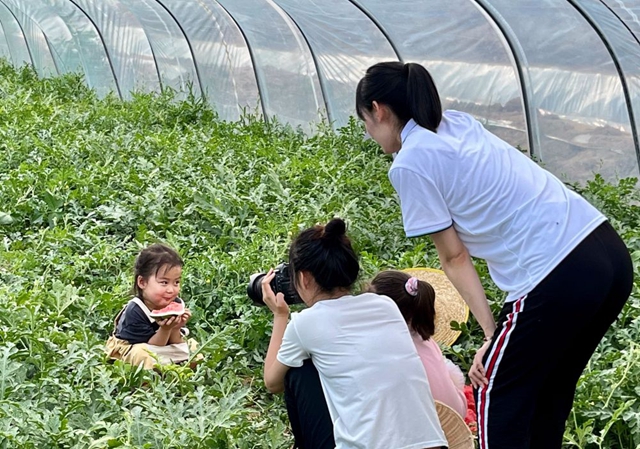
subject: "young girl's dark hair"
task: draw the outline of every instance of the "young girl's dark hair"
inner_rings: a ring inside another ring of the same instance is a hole
[[[435,292],[432,286],[425,281],[417,280],[416,296],[412,296],[407,289],[407,282],[411,276],[404,272],[393,270],[379,272],[369,284],[368,291],[387,296],[393,300],[397,305],[407,324],[425,340],[427,340],[435,333]]]
[[[297,288],[297,273],[303,271],[309,272],[323,292],[331,292],[338,288],[350,289],[356,281],[360,269],[358,259],[349,239],[346,235],[346,224],[342,219],[334,218],[324,226],[316,225],[301,232],[290,245],[289,252],[289,262],[293,284]]]
[[[442,117],[442,110],[441,101],[436,86],[429,72],[421,64],[392,61],[379,63],[368,68],[364,77],[359,81],[356,91],[356,111],[359,117],[364,120],[364,113],[372,110],[374,100],[388,106],[400,121],[403,126],[412,118],[422,127],[436,133]]]
[[[139,287],[137,281],[139,276],[146,280],[153,275],[157,275],[159,270],[166,265],[166,269],[170,269],[177,266],[181,267],[184,265],[183,261],[176,251],[165,244],[157,243],[151,245],[140,252],[135,261],[134,268],[134,281],[132,294],[136,295],[138,298],[142,298],[142,291]]]

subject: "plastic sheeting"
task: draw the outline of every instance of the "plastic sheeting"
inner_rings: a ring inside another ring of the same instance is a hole
[[[262,108],[254,68],[246,42],[239,28],[220,4],[211,0],[161,0],[162,4],[169,10],[181,25],[191,45],[197,65],[204,95],[224,120],[237,120],[245,111],[262,114]]]
[[[0,23],[3,29],[6,42],[11,56],[11,60],[14,65],[19,66],[26,64],[32,64],[32,61],[27,43],[24,34],[20,25],[15,17],[5,5],[4,3],[0,3]]]
[[[620,120],[620,126],[625,131],[616,138],[593,142],[585,138],[585,146],[589,146],[592,150],[599,151],[603,160],[607,160],[607,169],[619,176],[638,176],[635,148],[638,146],[637,133],[640,128],[640,110],[634,111],[631,105],[640,105],[640,48],[638,42],[628,28],[622,26],[618,17],[600,1],[594,0],[585,0],[577,6],[594,27],[604,38],[608,46],[609,51],[615,63],[621,81],[624,94],[624,98],[619,107],[626,110],[619,114]],[[627,127],[624,119],[629,120],[629,127]]]
[[[602,3],[616,15],[624,24],[637,40],[640,40],[640,0],[603,0]]]
[[[355,93],[355,85],[371,64],[381,60],[398,60],[397,56],[388,40],[369,18],[350,2],[342,0],[274,0],[291,17],[306,38],[312,51],[315,55],[328,109],[329,120],[339,127],[347,123],[349,116],[354,115]]]
[[[4,28],[1,21],[0,22],[0,57],[10,61],[12,60],[11,55],[11,51],[6,37],[5,36]]]
[[[328,119],[335,128],[345,125],[354,112],[354,87],[369,66],[383,60],[416,61],[426,66],[434,76],[445,106],[470,112],[501,137],[529,152],[560,177],[580,182],[599,172],[609,179],[639,174],[640,81],[640,0],[397,0],[393,2],[382,0],[0,0],[0,54],[15,65],[32,64],[42,77],[78,70],[101,96],[113,91],[126,99],[135,91],[151,92],[171,88],[183,99],[187,90],[204,97],[224,120],[237,120],[246,111],[285,122],[312,133],[316,122]]]
[[[170,87],[178,93],[178,98],[183,97],[190,89],[196,96],[201,94],[199,79],[196,72],[194,58],[185,35],[177,23],[163,5],[154,0],[120,0],[136,17],[144,30],[153,54],[162,87]]]
[[[21,30],[28,47],[30,59],[39,75],[46,76],[57,74],[58,72],[47,38],[42,29],[12,0],[0,0],[0,2],[17,22]]]
[[[626,101],[619,74],[612,58],[603,41],[582,14],[567,1],[547,0],[521,0],[514,2],[507,0],[481,0],[497,21],[507,25],[513,39],[523,51],[517,61],[525,75],[523,80],[530,85],[532,96],[527,101],[535,111],[541,146],[533,149],[536,156],[549,168],[562,178],[583,180],[592,177],[595,171],[604,172],[609,179],[619,174],[627,176],[638,172],[637,164],[628,166],[630,159],[635,153]],[[575,42],[579,36],[579,46]]]
[[[309,131],[320,119],[328,117],[317,69],[310,49],[303,35],[287,14],[279,7],[269,0],[218,0],[239,26],[247,40],[249,49],[252,53],[264,109],[268,119],[273,117],[295,126],[300,126]]]
[[[69,0],[80,8],[85,15],[94,23],[102,36],[108,57],[113,67],[120,94],[125,98],[131,98],[131,93],[135,91],[155,91],[161,89],[157,64],[143,27],[138,19],[123,3],[116,0]]]
[[[42,29],[52,49],[58,70],[62,72],[80,71],[84,74],[86,82],[101,95],[105,94],[116,89],[115,79],[109,64],[103,44],[96,29],[86,16],[76,7],[66,0],[50,0],[50,5],[34,2],[22,2],[14,0],[6,0],[19,9]]]
[[[459,109],[472,113],[494,132],[523,149],[529,148],[523,102],[518,74],[513,63],[513,56],[510,49],[493,23],[474,3],[467,0],[430,0],[418,2],[411,0],[399,0],[392,2],[381,0],[353,0],[377,21],[393,43],[403,61],[420,63],[429,70],[435,81],[446,108]]]

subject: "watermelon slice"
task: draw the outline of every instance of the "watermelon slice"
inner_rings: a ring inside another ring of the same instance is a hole
[[[152,310],[149,316],[155,319],[159,319],[160,320],[168,318],[172,316],[177,316],[181,315],[185,313],[185,307],[184,302],[176,302],[174,301],[164,308],[156,310]]]

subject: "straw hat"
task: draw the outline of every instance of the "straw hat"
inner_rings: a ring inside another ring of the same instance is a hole
[[[452,330],[450,325],[451,321],[462,322],[467,322],[469,315],[469,310],[467,305],[443,271],[430,268],[417,267],[402,270],[410,275],[427,282],[433,286],[436,295],[435,302],[436,317],[435,324],[435,333],[432,338],[437,342],[446,346],[451,346],[456,340],[460,334],[460,331]]]
[[[450,407],[439,401],[435,401],[437,414],[442,428],[448,443],[448,449],[475,449],[474,436],[462,417],[454,410]]]

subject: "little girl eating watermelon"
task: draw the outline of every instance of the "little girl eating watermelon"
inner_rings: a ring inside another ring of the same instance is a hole
[[[115,319],[114,332],[107,342],[106,348],[109,358],[120,359],[135,365],[143,364],[144,368],[152,368],[157,363],[164,364],[184,362],[189,359],[189,348],[183,337],[187,332],[185,326],[191,316],[191,312],[185,306],[183,300],[179,297],[182,268],[184,264],[178,253],[167,245],[156,243],[142,250],[135,260],[133,293],[135,297],[130,300]]]

